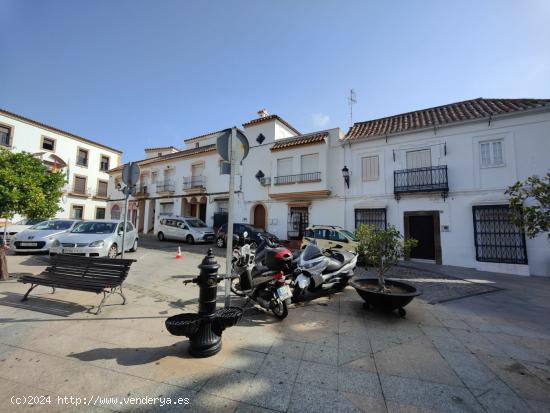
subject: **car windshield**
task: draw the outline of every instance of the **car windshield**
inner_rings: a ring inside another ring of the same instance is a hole
[[[196,228],[206,228],[207,226],[202,220],[198,219],[186,219],[186,223],[191,227]]]
[[[66,230],[70,228],[74,221],[66,220],[54,220],[50,221],[45,221],[35,225],[29,229],[33,230]]]
[[[342,230],[342,232],[348,236],[352,241],[357,241],[357,239],[353,233],[349,231],[345,230]]]
[[[304,250],[302,254],[302,257],[304,261],[308,261],[319,257],[323,254],[322,253],[320,249],[317,245],[316,242],[310,242]]]
[[[44,221],[44,219],[35,219],[25,218],[15,223],[15,225],[35,225],[39,223]]]
[[[82,222],[74,226],[70,233],[102,234],[106,234],[113,233],[117,227],[117,223],[109,222]]]

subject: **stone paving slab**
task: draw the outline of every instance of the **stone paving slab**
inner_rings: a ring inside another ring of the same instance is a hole
[[[502,291],[434,305],[415,299],[407,308],[407,319],[401,319],[395,314],[363,310],[361,300],[352,288],[291,308],[288,318],[281,322],[258,308],[249,308],[241,324],[225,331],[221,353],[206,359],[193,359],[187,353],[188,341],[169,335],[164,326],[165,318],[183,311],[196,311],[198,290],[195,286],[183,287],[181,280],[197,275],[203,246],[184,251],[184,260],[174,260],[171,243],[164,248],[141,249],[134,255],[138,260],[128,278],[128,305],[113,303],[97,316],[88,312],[99,300],[94,294],[62,290],[53,295],[45,288],[29,300],[30,307],[19,307],[17,301],[25,291],[24,286],[12,280],[0,284],[0,411],[107,412],[113,411],[272,412],[411,412],[550,411],[550,324],[539,322],[541,309],[549,311],[550,280],[523,278],[512,281],[503,275]],[[10,404],[11,395],[24,394],[95,395],[106,397],[188,397],[190,404],[183,406],[133,406],[123,405],[79,406],[15,407]],[[9,256],[9,265],[17,272],[39,272],[46,264],[44,257]],[[487,275],[486,280],[500,287],[497,275]],[[486,275],[468,273],[463,278],[482,278]],[[459,270],[443,268],[454,277]]]

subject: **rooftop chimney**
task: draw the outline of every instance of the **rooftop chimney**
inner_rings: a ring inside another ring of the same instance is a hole
[[[260,110],[256,113],[258,114],[260,118],[264,118],[268,116],[269,114],[268,112],[265,108]]]

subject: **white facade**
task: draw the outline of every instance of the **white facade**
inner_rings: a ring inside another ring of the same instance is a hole
[[[262,227],[282,239],[300,239],[306,225],[338,225],[353,231],[357,225],[375,217],[377,224],[395,226],[406,236],[432,238],[423,242],[423,246],[430,244],[425,259],[439,263],[514,274],[550,276],[550,249],[545,235],[525,240],[525,263],[478,259],[474,234],[474,211],[479,211],[481,206],[503,206],[508,204],[504,192],[508,186],[533,174],[544,175],[550,167],[550,109],[523,111],[508,115],[384,136],[345,140],[339,128],[302,135],[279,117],[262,114],[258,119],[244,124],[244,132],[250,142],[250,151],[241,169],[242,178],[236,182],[237,198],[234,220]],[[216,132],[184,141],[187,149],[142,160],[142,185],[149,187],[131,198],[131,217],[142,232],[153,231],[155,221],[163,214],[171,213],[202,217],[208,225],[214,226],[216,216],[227,209],[228,176],[220,173],[220,158],[215,150]],[[416,179],[426,180],[427,174],[447,172],[447,189],[430,192],[431,188],[418,192],[406,189],[396,197],[394,171],[412,171],[417,172],[397,172],[398,176],[407,175],[409,189]],[[109,191],[112,207],[121,212],[123,206],[122,193],[115,189],[121,168],[111,172]],[[345,184],[342,174],[344,165],[350,170],[349,189]],[[183,182],[195,182],[186,186]]]
[[[1,147],[17,152],[25,151],[34,154],[50,166],[59,168],[68,174],[68,181],[63,189],[63,193],[60,203],[61,210],[55,217],[62,218],[77,217],[85,219],[91,219],[103,216],[107,206],[107,188],[109,177],[107,170],[119,165],[121,161],[121,152],[117,150],[75,135],[5,111],[0,110],[0,132],[2,136]]]

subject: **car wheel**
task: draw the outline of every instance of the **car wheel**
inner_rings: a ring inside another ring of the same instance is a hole
[[[218,237],[216,241],[216,243],[217,247],[222,248],[225,246],[225,243],[222,237]]]
[[[189,244],[194,244],[194,239],[192,235],[188,235],[186,238],[186,242]]]
[[[164,241],[165,239],[164,234],[161,232],[160,231],[157,235],[157,236],[159,240],[160,241]]]
[[[113,259],[117,257],[118,253],[117,245],[113,243],[109,249],[108,254],[108,258],[112,258]]]
[[[136,252],[138,248],[138,239],[136,238],[131,249],[130,248],[130,252]]]

